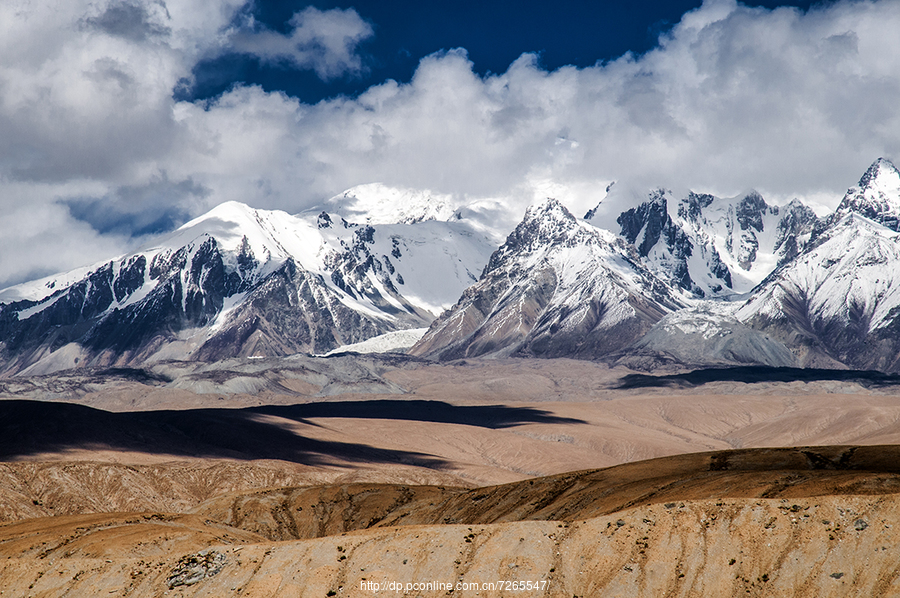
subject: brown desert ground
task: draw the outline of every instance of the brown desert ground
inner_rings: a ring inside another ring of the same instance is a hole
[[[253,360],[203,368],[189,364],[165,364],[143,371],[92,372],[0,381],[0,596],[506,596],[751,596],[900,595],[900,559],[896,554],[900,472],[900,383],[874,374],[739,370],[650,376],[593,363],[567,360],[502,360],[439,365],[415,360],[345,356],[328,360]]]

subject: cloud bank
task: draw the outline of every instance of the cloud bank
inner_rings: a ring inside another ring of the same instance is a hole
[[[173,91],[199,61],[236,51],[310,70],[324,79],[362,73],[366,60],[358,45],[373,34],[371,26],[355,11],[304,9],[293,16],[288,34],[269,31],[241,18],[244,1],[148,0],[31,2],[16,0],[0,4],[0,210],[0,285],[90,262],[132,247],[143,233],[154,232],[229,199],[295,213],[353,185],[375,181],[472,197],[501,196],[525,204],[535,192],[559,192],[579,206],[597,202],[611,179],[732,195],[752,187],[779,201],[801,196],[833,204],[877,156],[900,157],[900,1],[838,1],[803,12],[793,8],[757,9],[727,0],[709,0],[661,36],[656,49],[583,68],[542,69],[538,55],[524,54],[503,73],[479,77],[463,48],[424,57],[411,81],[378,83],[356,98],[340,97],[309,105],[280,93],[241,85],[212,100],[193,103],[174,100]]]

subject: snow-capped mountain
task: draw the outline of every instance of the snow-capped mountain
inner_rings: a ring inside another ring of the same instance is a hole
[[[795,350],[802,365],[839,366],[895,372],[900,370],[900,235],[897,217],[900,213],[900,174],[890,162],[881,158],[867,170],[857,186],[848,191],[826,227],[819,231],[806,250],[774,272],[736,313],[739,320],[780,340]]]
[[[450,219],[458,206],[451,195],[433,193],[427,190],[407,189],[393,187],[380,183],[370,183],[356,186],[325,201],[323,209],[329,212],[336,213],[349,220],[363,224],[412,224],[428,220],[446,221]]]
[[[664,315],[684,306],[678,295],[646,269],[632,246],[619,237],[577,219],[556,200],[550,199],[528,209],[524,218],[503,244],[491,257],[478,283],[467,289],[455,306],[435,321],[425,335],[411,350],[413,354],[448,359],[467,357],[516,355],[594,357],[613,352],[639,337]]]
[[[482,198],[476,199],[455,197],[448,194],[438,194],[430,191],[388,186],[381,183],[372,183],[353,187],[325,201],[322,205],[303,214],[317,214],[323,211],[337,215],[351,222],[374,225],[383,224],[412,224],[428,221],[464,221],[467,227],[492,240],[495,246],[502,243],[509,231],[513,229],[521,218],[521,212],[516,209],[515,203],[499,199]]]
[[[477,276],[496,244],[461,219],[444,222],[423,219],[404,224],[360,225],[326,212],[295,217],[279,211],[255,210],[235,201],[221,205],[134,254],[91,267],[0,291],[0,372],[45,372],[79,366],[139,363],[147,359],[180,358],[214,359],[242,355],[282,355],[303,351],[319,353],[395,330],[423,327],[450,305]]]
[[[701,298],[724,297],[748,292],[779,264],[794,257],[809,239],[817,221],[816,213],[796,200],[785,206],[769,206],[758,192],[751,191],[734,198],[726,199],[707,194],[688,192],[680,199],[669,189],[652,190],[645,199],[635,201],[635,192],[627,189],[619,191],[613,186],[607,199],[602,202],[637,205],[619,212],[596,208],[586,213],[586,219],[597,226],[618,232],[634,245],[648,267],[660,277]],[[622,194],[631,195],[624,202]]]
[[[900,172],[890,161],[880,158],[867,169],[857,186],[849,189],[832,217],[831,221],[837,221],[847,214],[854,213],[862,215],[895,231],[900,231]]]
[[[210,359],[303,352],[324,354],[344,346],[395,346],[391,332],[429,329],[410,352],[432,358],[527,356],[598,358],[643,369],[667,365],[719,365],[751,363],[900,370],[900,172],[888,160],[875,161],[830,217],[820,218],[798,200],[784,206],[771,206],[755,190],[733,198],[659,189],[645,195],[612,186],[605,200],[582,221],[553,198],[531,206],[519,223],[510,224],[515,202],[461,199],[374,184],[356,187],[326,201],[321,208],[291,215],[230,202],[220,206],[132,254],[48,278],[0,290],[0,375],[47,372],[90,365],[134,365],[158,359]]]
[[[821,219],[797,200],[785,206],[769,206],[756,191],[729,200],[689,192],[681,201],[665,189],[652,192],[647,200],[620,212],[592,210],[585,221],[575,219],[553,200],[530,210],[524,221],[493,256],[479,282],[467,290],[455,307],[435,321],[412,352],[443,359],[488,355],[533,355],[601,358],[644,370],[666,365],[715,366],[734,364],[868,368],[900,372],[900,235],[897,217],[900,212],[900,172],[884,159],[873,164],[831,217]],[[609,222],[614,215],[621,237],[590,225]]]

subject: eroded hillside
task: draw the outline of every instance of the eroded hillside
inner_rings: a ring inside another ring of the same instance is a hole
[[[897,447],[824,447],[813,449],[766,449],[686,455],[477,489],[429,486],[358,484],[231,493],[210,499],[188,513],[116,513],[36,518],[0,525],[0,570],[5,592],[19,596],[224,596],[370,596],[374,595],[459,596],[541,595],[546,596],[707,596],[711,595],[802,596],[891,595],[900,590],[894,547],[899,539],[895,524],[900,513]],[[538,589],[513,591],[521,582],[530,582]]]

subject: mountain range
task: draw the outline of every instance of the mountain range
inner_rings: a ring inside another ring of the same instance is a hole
[[[225,203],[133,253],[87,267],[0,290],[0,375],[39,374],[86,366],[134,366],[160,360],[202,360],[329,352],[398,330],[429,329],[409,352],[430,359],[525,356],[598,359],[639,369],[753,364],[900,371],[900,172],[887,159],[878,159],[828,216],[821,217],[799,200],[772,206],[755,190],[730,198],[661,188],[641,193],[613,184],[600,204],[579,219],[554,198],[532,205],[518,223],[502,201],[460,202],[451,197],[375,184],[356,187],[299,214],[254,209],[236,202]]]

